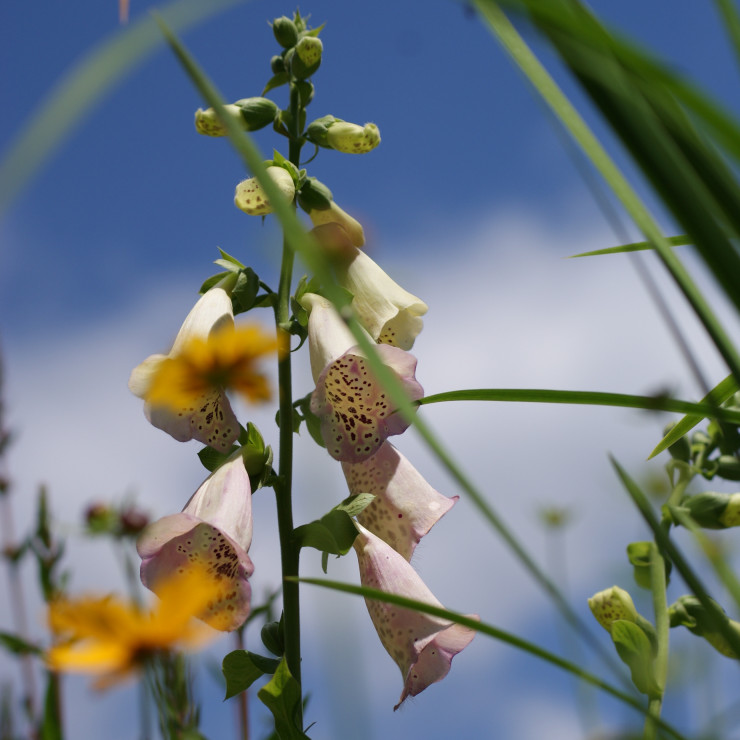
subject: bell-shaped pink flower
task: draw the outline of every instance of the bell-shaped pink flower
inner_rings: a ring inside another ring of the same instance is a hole
[[[252,541],[252,513],[250,481],[241,454],[237,454],[211,474],[190,499],[181,513],[164,517],[149,525],[137,540],[137,550],[142,560],[140,572],[142,583],[156,593],[160,583],[166,583],[175,572],[182,573],[196,568],[203,569],[222,585],[218,599],[211,603],[204,619],[213,627],[226,631],[234,630],[243,624],[250,612],[251,588],[248,579],[255,568],[247,553]]]
[[[356,463],[341,463],[351,494],[368,493],[375,495],[375,499],[357,516],[358,521],[371,532],[386,542],[406,559],[410,561],[413,551],[420,540],[432,527],[457,501],[459,497],[447,498],[433,488],[411,464],[393,445],[386,441],[373,456],[364,461]]]
[[[382,644],[400,668],[405,686],[395,709],[409,696],[416,696],[428,686],[444,678],[449,671],[452,658],[469,644],[475,635],[474,630],[440,618],[370,599],[365,599],[369,612]],[[410,564],[389,545],[360,525],[354,546],[358,559],[362,585],[443,608]],[[468,615],[472,618],[478,619],[478,615]]]
[[[184,321],[168,355],[160,354],[151,355],[132,371],[129,381],[129,389],[136,395],[145,400],[144,412],[151,424],[182,442],[195,439],[222,452],[229,451],[239,435],[239,424],[223,389],[215,386],[196,401],[181,408],[174,408],[168,404],[153,403],[147,400],[155,377],[164,362],[179,355],[195,338],[203,339],[229,325],[234,327],[234,318],[231,297],[224,288],[214,287],[201,296]]]
[[[327,300],[312,294],[305,294],[301,300],[302,305],[310,311],[308,330],[311,367],[317,385],[310,402],[311,411],[320,418],[322,435],[330,455],[340,461],[359,462],[373,456],[387,437],[402,433],[410,425],[390,400],[385,390],[375,378],[363,352],[356,344],[345,323]],[[415,379],[416,357],[391,345],[378,345],[377,350],[383,361],[397,376],[410,400],[417,400],[423,396],[423,389]]]

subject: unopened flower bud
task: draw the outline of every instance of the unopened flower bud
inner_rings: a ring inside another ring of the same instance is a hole
[[[345,153],[356,154],[369,152],[381,142],[378,126],[372,123],[366,123],[364,127],[344,121],[339,121],[331,125],[327,133],[327,143],[331,148]]]
[[[703,492],[699,494],[684,497],[681,503],[681,508],[687,510],[693,519],[702,527],[709,529],[721,529],[740,525],[740,493],[733,494],[714,492]]]
[[[314,209],[309,212],[309,216],[314,226],[319,226],[324,224],[333,223],[339,224],[347,233],[353,246],[360,247],[365,243],[363,227],[358,221],[344,211],[332,200],[328,208],[320,209]]]
[[[271,70],[273,74],[277,74],[285,72],[285,66],[283,57],[279,55],[276,55],[271,58],[270,63]]]
[[[306,35],[296,44],[295,49],[297,55],[306,67],[311,67],[317,64],[321,59],[323,48],[323,43],[318,37]]]
[[[717,466],[716,475],[727,480],[740,481],[740,460],[731,455],[720,455],[717,461],[718,465]]]
[[[242,181],[237,185],[234,200],[235,205],[241,210],[250,215],[264,216],[272,212],[272,207],[257,179],[253,177]],[[292,200],[295,194],[295,186],[292,176],[284,168],[276,166],[268,166],[267,173],[279,188],[287,200]]]
[[[298,32],[294,22],[288,18],[283,16],[274,20],[272,26],[274,35],[278,43],[285,48],[293,47],[298,42]]]
[[[204,110],[199,108],[195,114],[195,123],[196,131],[200,134],[208,136],[219,137],[227,135],[227,129],[214,109],[210,108]],[[241,130],[246,130],[247,125],[238,106],[234,104],[228,104],[223,107],[227,113],[237,124]]]
[[[691,447],[686,436],[683,436],[671,445],[668,448],[669,453],[673,459],[682,460],[680,461],[689,462],[691,455]],[[676,423],[672,422],[664,428],[664,435],[666,435],[672,430]]]
[[[736,659],[739,657],[721,630],[720,621],[740,638],[740,623],[727,617],[723,610],[717,604],[718,614],[710,614],[701,603],[698,598],[692,595],[686,595],[679,598],[668,610],[669,618],[671,627],[684,626],[694,634],[703,638],[719,652],[727,657]]]
[[[234,105],[238,107],[245,122],[247,131],[253,131],[258,130],[272,123],[279,109],[275,102],[263,97],[253,97],[239,100],[237,100]]]
[[[587,601],[594,616],[602,627],[611,633],[612,623],[618,620],[625,620],[637,624],[639,615],[629,593],[617,586],[613,586],[596,594]]]

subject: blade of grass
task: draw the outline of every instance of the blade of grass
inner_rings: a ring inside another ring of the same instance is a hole
[[[416,406],[409,401],[399,380],[380,358],[375,345],[367,337],[349,304],[346,292],[337,285],[334,279],[330,263],[314,239],[307,233],[298,218],[292,205],[288,203],[272,179],[267,174],[261,153],[249,134],[240,130],[225,112],[223,99],[205,73],[163,21],[159,19],[160,28],[180,62],[207,104],[215,109],[227,128],[229,139],[247,167],[261,184],[283,229],[287,241],[322,284],[326,296],[340,312],[367,359],[372,371],[402,415],[413,423],[416,430],[486,520],[498,533],[532,577],[550,597],[563,616],[581,638],[587,642],[617,676],[622,676],[620,667],[595,637],[578,613],[572,608],[553,581],[546,575],[526,549],[472,482],[427,425],[414,413]]]
[[[618,699],[644,715],[645,707],[640,699],[625,693],[596,676],[584,670],[579,666],[556,655],[528,641],[488,624],[459,613],[394,594],[367,587],[324,579],[300,578],[299,582],[314,585],[379,601],[392,604],[453,622],[472,629],[537,657],[572,674]],[[682,734],[666,722],[658,720],[658,724],[674,738],[686,740]]]
[[[705,418],[702,414],[689,414],[683,418],[665,435],[661,441],[649,455],[648,459],[652,458],[669,447],[686,434]],[[719,405],[728,400],[732,395],[740,390],[740,386],[733,376],[727,376],[701,400],[701,404]]]
[[[723,611],[710,596],[702,581],[683,555],[681,551],[670,538],[667,531],[657,519],[644,493],[614,458],[610,458],[611,462],[624,486],[646,522],[652,531],[658,546],[661,550],[672,562],[693,594],[697,597],[709,615],[714,618],[716,631],[721,633],[736,654],[740,655],[740,638],[725,624]]]
[[[733,0],[713,0],[716,6],[723,19],[728,36],[735,54],[740,64],[740,16]]]
[[[632,408],[654,411],[661,411],[698,414],[705,418],[716,418],[736,425],[740,424],[740,411],[721,408],[709,403],[695,403],[659,396],[644,396],[603,392],[530,389],[465,389],[434,394],[420,399],[417,403],[421,405],[452,401],[487,401],[591,405]]]
[[[651,242],[643,241],[602,249],[585,252],[569,256],[569,258],[574,258],[605,255],[648,250],[654,250],[655,248]],[[666,237],[666,242],[672,246],[677,246],[690,245],[692,242],[690,238],[684,235],[679,236]]]
[[[90,51],[59,80],[28,121],[23,124],[20,131],[0,163],[0,218],[39,170],[97,104],[129,73],[164,42],[152,18],[145,17],[103,41]],[[183,30],[243,0],[213,0],[206,4],[198,0],[177,0],[160,11],[173,27]]]
[[[740,356],[724,329],[690,276],[676,256],[647,209],[581,117],[526,44],[497,4],[488,0],[474,0],[475,5],[493,34],[500,42],[607,182],[641,231],[654,246],[735,376],[740,378]]]

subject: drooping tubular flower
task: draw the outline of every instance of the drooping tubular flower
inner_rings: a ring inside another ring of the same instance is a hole
[[[239,436],[239,426],[224,390],[229,388],[241,393],[250,401],[267,400],[270,394],[266,378],[254,365],[262,355],[275,351],[278,343],[254,324],[235,329],[231,298],[224,288],[213,287],[201,297],[186,318],[168,355],[152,354],[132,371],[128,388],[145,401],[145,413],[150,422],[179,441],[195,439],[220,451],[228,451]]]
[[[326,136],[328,145],[332,148],[341,152],[350,154],[367,153],[379,145],[381,139],[377,125],[373,123],[367,123],[363,126],[344,121],[336,121],[329,128]]]
[[[46,654],[47,665],[54,671],[87,673],[98,676],[93,686],[98,689],[109,688],[139,670],[147,659],[159,651],[167,651],[177,648],[196,649],[212,639],[218,634],[201,622],[195,621],[194,617],[201,615],[217,594],[220,587],[216,582],[197,569],[192,569],[183,574],[174,573],[172,578],[162,583],[159,589],[160,603],[150,611],[144,611],[135,604],[126,603],[113,596],[55,600],[50,604],[48,619],[51,632],[59,641]]]
[[[421,318],[428,310],[428,305],[401,287],[361,250],[355,250],[354,258],[340,264],[338,268],[338,282],[353,294],[353,306],[361,322],[375,341],[407,350],[411,348],[416,338],[423,328],[423,322]]]
[[[203,572],[218,585],[218,592],[208,603],[207,609],[199,616],[211,626],[219,630],[230,631],[242,626],[250,611],[251,587],[248,580],[255,568],[247,553],[252,541],[252,511],[250,482],[241,454],[238,452],[211,474],[190,499],[181,513],[164,517],[149,525],[142,533],[137,542],[137,550],[142,560],[140,572],[142,583],[156,593],[175,575],[195,570]]]
[[[343,228],[347,235],[351,243],[355,247],[362,247],[365,243],[364,231],[362,225],[355,219],[338,206],[334,200],[331,200],[327,208],[312,208],[309,212],[309,216],[314,226],[322,226],[326,224],[337,224]]]
[[[416,696],[428,686],[444,678],[449,671],[452,658],[469,644],[476,631],[444,619],[370,599],[365,599],[373,623],[384,647],[400,668],[405,686],[395,709],[409,696]],[[362,585],[443,608],[410,564],[388,544],[358,524],[358,534],[354,542],[354,548],[357,554]],[[477,620],[478,615],[467,615]]]
[[[360,462],[375,454],[387,437],[403,433],[410,423],[401,415],[373,374],[368,362],[346,325],[328,300],[314,294],[305,294],[300,303],[309,311],[308,334],[311,366],[316,386],[310,401],[311,411],[321,419],[321,431],[329,454],[336,459],[345,462]],[[381,345],[377,348],[383,362],[395,373],[411,401],[423,397],[423,389],[415,378],[416,358],[401,349],[387,345]]]
[[[373,456],[360,463],[341,463],[351,494],[368,493],[375,495],[375,499],[357,516],[358,521],[371,532],[383,540],[406,559],[410,561],[413,551],[420,540],[432,527],[457,501],[458,497],[448,498],[437,492],[396,448],[386,441]]]
[[[234,202],[237,207],[249,215],[257,215],[261,216],[272,213],[273,208],[266,196],[263,187],[256,178],[252,177],[242,181],[236,186]],[[268,166],[266,170],[269,177],[273,180],[287,200],[292,201],[295,195],[295,184],[289,172],[280,166]]]

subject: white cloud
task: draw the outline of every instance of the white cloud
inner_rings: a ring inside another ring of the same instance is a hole
[[[428,394],[465,387],[536,387],[650,393],[666,386],[688,398],[700,395],[625,256],[565,261],[569,254],[611,244],[609,234],[579,223],[577,232],[557,234],[523,210],[450,231],[422,234],[405,256],[398,245],[372,254],[396,280],[430,304],[425,329],[413,351],[419,359],[418,376]],[[130,369],[146,355],[165,348],[194,299],[192,284],[145,292],[119,316],[78,326],[74,332],[32,337],[6,347],[8,422],[20,435],[9,452],[17,520],[24,529],[31,521],[36,483],[48,482],[54,513],[62,524],[78,524],[83,507],[92,500],[116,498],[132,491],[157,516],[180,508],[205,475],[191,445],[179,445],[145,422],[140,403],[125,388]],[[588,595],[610,583],[627,541],[644,535],[613,475],[605,454],[610,450],[635,474],[658,437],[663,421],[631,410],[496,403],[451,403],[426,406],[420,412],[437,431],[484,495],[548,571],[544,535],[534,515],[542,503],[571,507],[577,514],[567,537],[569,592],[581,606]],[[361,600],[306,586],[303,607],[306,675],[314,697],[310,717],[338,737],[346,714],[336,706],[355,705],[361,692],[368,738],[428,724],[428,737],[441,737],[450,700],[477,691],[472,677],[501,678],[489,667],[503,649],[481,635],[454,663],[450,676],[395,716],[388,712],[401,690],[399,671],[377,642]],[[484,619],[511,631],[534,614],[550,615],[552,607],[463,494],[459,503],[421,544],[415,564],[436,595],[451,608],[480,613]],[[297,443],[295,507],[297,524],[318,517],[346,494],[339,466],[303,436]],[[256,526],[253,550],[256,594],[279,580],[278,550],[272,491],[255,495]],[[67,561],[74,572],[73,587],[111,588],[115,561],[100,545],[72,543]],[[440,491],[452,496],[461,492],[415,434],[409,431],[397,444]],[[522,714],[522,706],[506,701],[506,685],[499,685],[497,706],[481,709],[481,718]],[[69,707],[70,727],[109,720],[92,705]],[[277,439],[273,408],[249,414],[274,446]],[[329,578],[356,580],[354,556],[330,563]],[[723,372],[704,341],[697,341],[698,351],[716,383]],[[310,390],[307,357],[297,359],[295,394]],[[302,557],[304,574],[319,575],[319,555],[307,550]],[[675,310],[694,341],[698,332],[686,309]],[[556,717],[564,738],[573,727],[570,709]],[[543,733],[519,727],[511,737],[536,737]],[[528,720],[534,723],[555,716],[551,707]],[[463,736],[472,720],[457,720]]]

